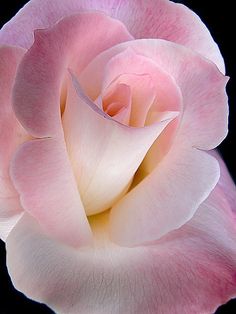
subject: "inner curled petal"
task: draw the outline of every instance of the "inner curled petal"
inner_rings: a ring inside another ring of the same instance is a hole
[[[79,76],[78,80],[74,75],[73,84],[69,79],[66,105],[63,117],[63,128],[68,151],[84,207],[87,215],[92,215],[100,213],[112,207],[126,194],[132,183],[135,175],[142,162],[155,141],[170,122],[175,119],[180,110],[179,92],[173,79],[164,71],[148,58],[137,54],[131,49],[127,49],[126,51],[111,58],[103,59],[103,54],[95,58]],[[159,114],[154,116],[154,112]]]
[[[131,108],[131,90],[129,86],[125,84],[121,83],[117,84],[116,84],[104,92],[104,96],[102,98],[102,106],[103,110],[115,120],[119,122],[127,125],[129,124]]]
[[[114,120],[107,115],[86,96],[82,93],[79,85],[74,77],[74,86],[70,82],[68,90],[68,97],[63,119],[64,133],[68,151],[77,181],[79,190],[85,209],[87,215],[92,215],[102,212],[111,207],[124,195],[133,179],[134,175],[150,147],[158,136],[171,120],[176,117],[176,113],[167,117],[163,116],[163,120],[150,126],[138,128],[129,127]]]
[[[156,97],[156,93],[154,87],[151,76],[147,74],[139,74],[127,73],[118,76],[108,87],[104,89],[103,93],[107,94],[104,99],[103,106],[106,112],[107,108],[109,107],[111,111],[118,110],[116,113],[122,109],[122,107],[128,107],[130,116],[128,125],[135,127],[141,127],[145,125],[146,118],[150,108],[154,102]],[[112,103],[116,103],[116,105],[112,105]]]

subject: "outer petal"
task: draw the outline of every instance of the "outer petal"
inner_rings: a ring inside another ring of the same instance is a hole
[[[126,192],[136,171],[148,150],[158,136],[171,120],[175,118],[177,114],[176,112],[164,114],[161,121],[150,126],[142,128],[134,128],[123,125],[114,120],[96,107],[86,96],[81,94],[80,88],[74,76],[73,80],[77,93],[77,95],[72,85],[68,89],[68,97],[63,119],[64,131],[69,155],[76,175],[80,193],[86,210],[87,214],[91,215],[107,209]]]
[[[81,10],[100,10],[105,12],[109,15],[122,21],[135,38],[163,38],[186,46],[202,54],[217,64],[220,70],[224,73],[224,63],[219,50],[206,27],[197,15],[183,5],[174,3],[167,0],[147,0],[135,1],[129,0],[125,1],[111,0],[103,0],[99,1],[95,0],[31,0],[12,20],[3,27],[0,34],[0,42],[17,45],[29,48],[33,41],[33,30],[37,28],[46,28],[54,24],[63,17],[70,15]]]
[[[5,240],[12,228],[20,217],[21,215],[21,208],[17,193],[12,185],[8,172],[9,168],[9,164],[12,154],[17,147],[19,145],[27,139],[27,135],[25,131],[16,119],[12,109],[12,99],[11,101],[12,86],[14,82],[16,72],[18,65],[21,60],[24,53],[24,49],[7,46],[0,46],[0,74],[1,78],[0,83],[0,226],[0,238]]]
[[[20,146],[13,159],[10,170],[12,179],[15,186],[20,195],[21,203],[24,209],[37,219],[42,226],[46,233],[70,245],[77,246],[87,245],[91,240],[91,233],[85,213],[67,157],[64,143],[53,139],[42,139],[30,141]]]
[[[220,165],[221,170],[221,174],[218,186],[224,194],[227,199],[228,203],[229,201],[230,206],[235,213],[236,215],[236,187],[233,180],[230,175],[225,164],[220,155],[216,150],[214,150],[210,152],[218,161]]]
[[[18,118],[24,127],[35,137],[45,137],[57,135],[62,136],[61,123],[60,100],[64,81],[68,67],[75,69],[78,73],[100,52],[118,43],[131,39],[130,35],[122,24],[100,13],[81,13],[62,20],[52,28],[45,30],[36,31],[34,44],[26,54],[19,68],[14,89],[14,109]],[[93,30],[96,24],[96,32]]]
[[[15,225],[21,217],[23,214],[23,209],[22,209],[20,204],[18,195],[9,197],[3,197],[1,194],[0,201],[0,237],[4,242]]]
[[[139,314],[147,313],[152,314],[172,313],[179,314],[197,314],[201,313],[210,314],[214,312],[218,306],[236,295],[236,249],[235,245],[236,237],[235,221],[227,202],[216,189],[211,195],[201,206],[193,218],[184,226],[178,230],[173,232],[150,246],[131,248],[124,248],[116,246],[108,242],[99,242],[99,247],[91,250],[77,251],[54,242],[46,237],[32,219],[26,216],[17,224],[7,241],[7,258],[8,268],[15,287],[37,301],[45,303],[58,313],[66,313],[75,314],[79,313],[106,314],[111,313],[118,314],[122,313]],[[106,215],[102,214],[94,224],[94,231],[97,239],[104,239],[101,230],[106,233]]]

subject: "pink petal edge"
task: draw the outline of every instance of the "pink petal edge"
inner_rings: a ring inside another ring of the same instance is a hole
[[[58,240],[70,245],[77,247],[85,246],[91,244],[92,236],[89,224],[85,213],[71,168],[69,164],[64,142],[59,141],[51,138],[37,139],[25,143],[20,146],[16,152],[11,163],[10,172],[13,183],[20,196],[21,203],[24,210],[32,215],[40,224],[45,232]]]
[[[0,43],[23,46],[22,47],[29,48],[32,44],[34,39],[33,34],[33,30],[38,29],[47,28],[53,25],[62,18],[86,10],[96,10],[104,12],[112,17],[121,21],[135,38],[161,38],[178,43],[198,52],[213,61],[224,74],[225,69],[224,62],[218,47],[212,38],[207,28],[198,16],[184,5],[165,0],[155,0],[135,1],[129,0],[125,1],[109,0],[90,0],[32,0],[26,4],[12,20],[5,24],[0,33]]]

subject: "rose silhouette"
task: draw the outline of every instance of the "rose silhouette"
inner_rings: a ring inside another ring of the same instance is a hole
[[[224,76],[224,63],[218,48],[207,29],[198,17],[185,6],[164,0],[152,1],[89,1],[75,0],[65,1],[31,0],[0,32],[1,118],[0,187],[0,236],[6,243],[8,269],[15,287],[30,298],[46,304],[58,313],[158,313],[212,313],[217,307],[235,295],[236,288],[235,275],[236,256],[235,247],[235,187],[220,156],[214,150],[227,135],[228,108],[225,88],[228,78]]]

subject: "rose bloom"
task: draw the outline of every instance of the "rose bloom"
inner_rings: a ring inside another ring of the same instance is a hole
[[[29,298],[46,304],[57,313],[68,314],[185,314],[204,314],[214,312],[218,306],[236,295],[236,250],[235,187],[220,156],[214,150],[227,135],[228,108],[225,87],[228,79],[224,74],[224,63],[218,48],[206,27],[196,14],[183,5],[164,0],[119,0],[31,0],[0,32],[0,234],[6,245],[8,270],[15,287]]]

